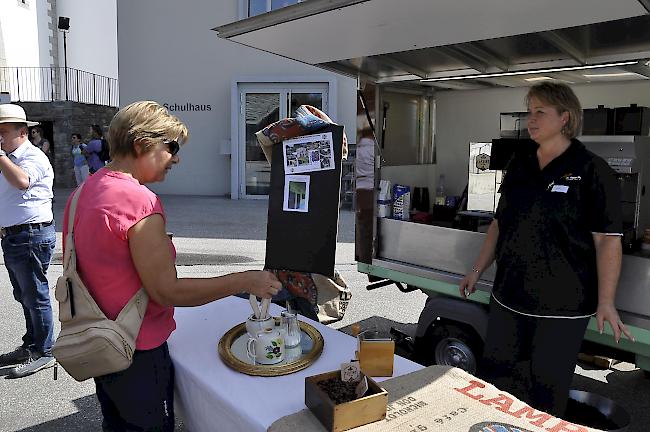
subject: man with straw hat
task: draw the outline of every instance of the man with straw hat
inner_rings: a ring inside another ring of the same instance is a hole
[[[54,365],[55,361],[52,355],[53,337],[53,321],[48,282],[46,274],[55,245],[55,230],[52,208],[53,169],[46,155],[28,141],[28,127],[38,124],[27,120],[23,107],[11,104],[0,104],[0,235],[5,264],[13,289],[13,296],[22,306],[26,323],[26,332],[22,339],[22,345],[11,352],[0,355],[0,367],[13,366],[7,378],[21,378]]]

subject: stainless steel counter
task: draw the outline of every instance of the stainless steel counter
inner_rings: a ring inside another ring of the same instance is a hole
[[[486,234],[383,218],[382,218],[378,222],[377,228],[379,233],[379,248],[377,256],[379,260],[385,259],[402,263],[400,271],[447,282],[461,279],[471,267],[477,257]],[[616,297],[616,307],[626,313],[627,320],[635,321],[635,316],[645,322],[650,316],[650,258],[644,253],[623,256],[622,270]],[[495,276],[495,268],[493,264],[482,276],[481,288],[490,288]]]
[[[405,263],[463,275],[470,269],[480,250],[485,234],[448,228],[384,218],[379,218],[377,226],[379,237],[379,243],[378,258],[388,259]],[[482,279],[493,282],[495,274],[495,269],[494,265],[483,273]]]

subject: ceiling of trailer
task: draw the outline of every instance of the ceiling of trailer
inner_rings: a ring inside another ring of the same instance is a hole
[[[536,81],[550,78],[571,83],[650,79],[650,0],[617,0],[615,9],[611,0],[550,0],[531,2],[516,0],[450,0],[446,1],[416,0],[308,0],[298,4],[216,28],[221,37],[252,47],[369,81],[450,89],[470,89],[500,86],[510,87],[528,85]],[[583,70],[547,71],[553,69],[606,64],[624,61],[636,61],[630,64]],[[541,71],[536,73],[518,74],[524,71]]]

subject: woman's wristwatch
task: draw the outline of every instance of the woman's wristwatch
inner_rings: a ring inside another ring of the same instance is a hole
[[[477,269],[477,268],[473,266],[471,269],[472,272],[478,274],[482,273],[481,272],[481,271]]]

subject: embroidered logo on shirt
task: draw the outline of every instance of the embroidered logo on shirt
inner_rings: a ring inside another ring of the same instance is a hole
[[[555,181],[551,181],[548,185],[546,191],[556,192],[567,193],[569,188],[569,185],[564,185],[556,184]],[[574,175],[571,173],[567,173],[562,176],[559,181],[562,182],[571,182],[580,181],[582,178],[578,175]]]
[[[565,181],[579,181],[581,180],[581,176],[577,175],[573,175],[572,173],[568,173],[561,177],[562,180]]]

